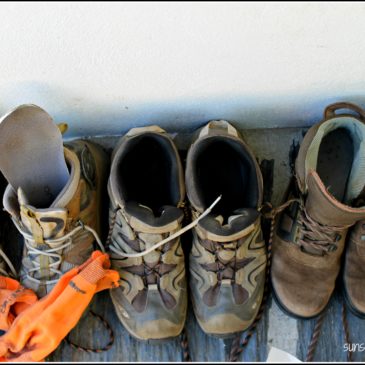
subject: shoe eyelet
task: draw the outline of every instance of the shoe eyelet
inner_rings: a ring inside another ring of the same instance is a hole
[[[329,246],[328,251],[331,252],[335,252],[337,249],[337,245],[332,244],[332,245]]]

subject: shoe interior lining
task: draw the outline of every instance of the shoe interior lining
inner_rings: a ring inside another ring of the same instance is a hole
[[[344,202],[348,183],[354,158],[354,149],[351,135],[347,129],[343,128],[338,128],[325,136],[320,145],[317,163],[317,172],[329,192],[340,202]]]
[[[223,197],[213,210],[213,213],[222,215],[225,220],[237,209],[244,208],[257,208],[259,192],[255,164],[251,157],[239,142],[222,137],[214,137],[201,141],[196,147],[193,157],[193,172],[197,196],[200,197],[204,210],[220,195]]]
[[[364,188],[365,182],[365,125],[356,119],[351,117],[339,117],[324,122],[319,128],[308,149],[305,164],[306,173],[311,169],[317,171],[328,189],[337,199],[346,204],[350,204],[359,197]]]
[[[170,142],[167,138],[151,133],[147,133],[140,136],[135,137],[126,144],[125,149],[119,160],[117,168],[117,184],[119,191],[125,202],[132,201],[151,208],[157,216],[164,205],[169,205],[176,206],[180,200],[179,177],[179,173],[178,162],[175,150]]]

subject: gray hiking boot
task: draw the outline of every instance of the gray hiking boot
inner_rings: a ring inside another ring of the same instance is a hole
[[[20,281],[25,287],[33,289],[40,298],[49,293],[64,273],[86,261],[97,246],[93,247],[95,240],[102,246],[98,234],[100,230],[100,213],[101,193],[105,181],[108,159],[100,147],[85,141],[73,141],[63,146],[61,133],[45,111],[35,105],[23,105],[12,111],[3,118],[0,125],[0,169],[9,183],[6,189],[3,201],[5,210],[9,213],[14,223],[24,238],[24,247],[22,263],[20,270]]]

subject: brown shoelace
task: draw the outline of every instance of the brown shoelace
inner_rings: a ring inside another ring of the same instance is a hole
[[[337,246],[336,242],[342,238],[342,234],[345,229],[349,228],[352,224],[349,225],[335,226],[324,225],[319,223],[310,217],[302,202],[300,200],[298,223],[301,227],[300,232],[300,236],[296,244],[298,244],[304,252],[308,252],[308,248],[313,250],[310,252],[318,252],[318,255],[322,255],[336,250]]]
[[[236,272],[250,263],[255,258],[249,257],[251,258],[237,259],[237,251],[244,242],[243,240],[240,240],[222,243],[204,239],[206,240],[199,239],[200,244],[209,252],[214,255],[215,261],[212,263],[204,264],[200,264],[204,270],[215,273],[217,277],[217,281],[216,285],[211,287],[206,293],[210,295],[212,299],[216,299],[219,294],[220,287],[223,280],[230,280],[233,290],[234,296],[241,294],[239,300],[243,300],[245,293],[236,282]],[[232,254],[230,259],[223,259],[220,254],[222,252],[229,252]]]
[[[190,362],[192,361],[189,348],[189,344],[187,334],[186,328],[184,328],[181,334],[181,339],[180,343],[183,353],[183,361],[186,362]]]
[[[254,335],[256,328],[260,321],[266,308],[267,300],[269,296],[269,280],[271,267],[272,249],[272,245],[275,228],[275,223],[277,214],[284,210],[289,205],[289,201],[281,206],[275,209],[275,213],[270,203],[266,203],[262,209],[266,206],[271,210],[270,214],[263,214],[271,219],[270,232],[269,240],[267,246],[267,261],[265,282],[264,291],[262,302],[258,313],[253,323],[248,329],[245,337],[241,340],[241,334],[238,334],[235,338],[232,343],[231,350],[229,356],[229,361],[234,362],[238,361],[238,358],[247,346],[252,336]]]
[[[299,212],[297,221],[300,227],[298,234],[299,237],[296,243],[302,251],[313,254],[315,252],[320,256],[333,251],[337,250],[337,242],[341,239],[341,235],[344,230],[352,226],[352,224],[337,226],[333,226],[321,224],[309,216],[302,199],[293,198],[277,208],[273,208],[270,212],[265,215],[265,217],[275,220],[275,216],[283,211],[292,204],[298,203],[299,207]],[[267,205],[271,205],[268,202]]]
[[[70,338],[70,334],[66,337],[64,338],[64,342],[71,346],[73,348],[79,351],[90,353],[99,353],[107,351],[113,346],[114,342],[114,332],[109,323],[100,315],[89,309],[89,313],[94,317],[100,320],[100,321],[103,325],[107,331],[109,336],[109,340],[107,344],[105,346],[98,348],[94,348],[83,346],[80,345],[73,342]]]

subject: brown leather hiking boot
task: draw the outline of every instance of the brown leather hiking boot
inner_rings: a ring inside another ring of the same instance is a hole
[[[365,182],[365,126],[361,120],[364,114],[361,109],[354,105],[346,103],[340,103],[327,106],[324,115],[324,120],[310,128],[304,138],[297,157],[295,167],[295,182],[289,196],[288,207],[276,219],[276,228],[273,240],[273,256],[271,274],[272,285],[276,298],[283,309],[294,316],[305,318],[311,318],[321,313],[327,306],[335,286],[335,282],[339,272],[348,229],[359,220],[365,218],[365,207],[358,207],[356,202],[363,193]],[[336,110],[347,108],[358,114],[335,114]]]
[[[204,332],[215,336],[226,337],[245,330],[252,324],[259,310],[264,291],[266,258],[266,251],[261,229],[261,218],[258,210],[262,203],[262,175],[254,156],[248,147],[243,141],[234,127],[225,121],[212,121],[199,131],[197,138],[190,148],[187,156],[186,179],[187,193],[191,204],[193,220],[197,218],[218,196],[222,196],[221,200],[213,209],[211,213],[200,221],[193,232],[194,238],[190,258],[190,284],[193,306],[196,318]]]
[[[113,153],[111,171],[108,186],[110,201],[110,225],[109,246],[112,268],[120,273],[122,281],[120,287],[109,292],[120,321],[132,336],[140,340],[153,342],[178,336],[184,327],[187,308],[187,294],[184,256],[179,237],[168,239],[180,230],[184,214],[182,209],[185,192],[182,168],[178,152],[172,140],[166,132],[157,126],[134,128],[121,138]],[[163,244],[165,239],[170,240]]]

